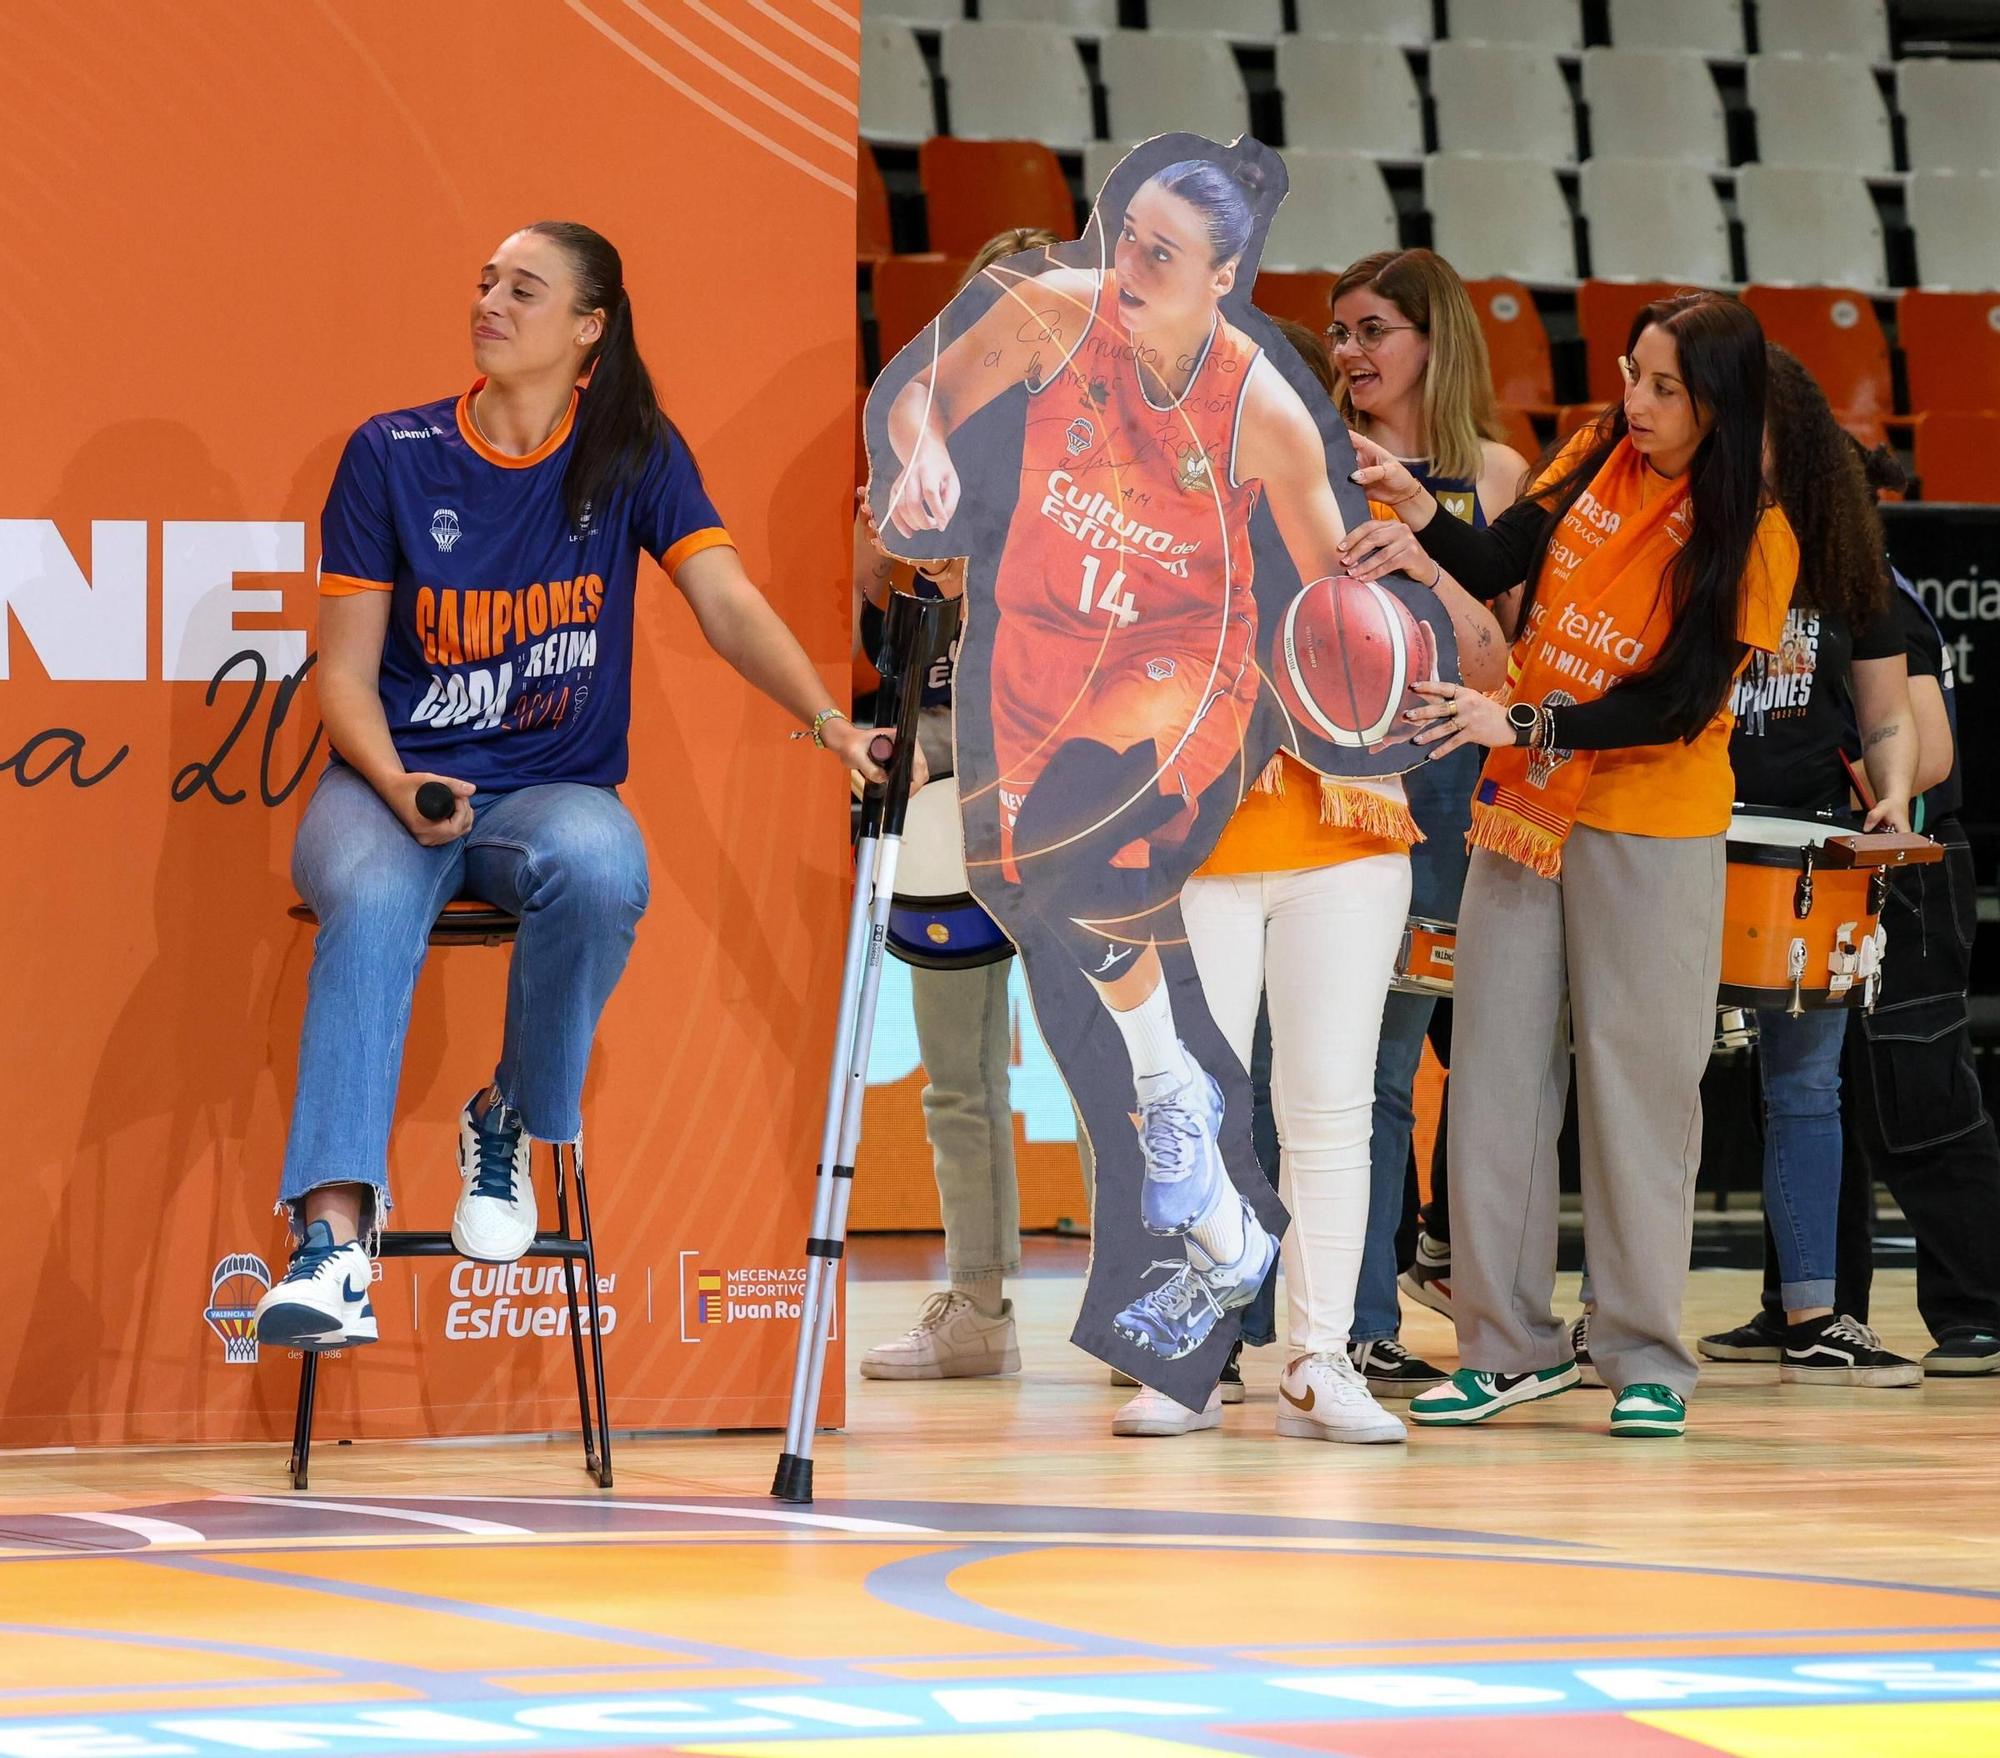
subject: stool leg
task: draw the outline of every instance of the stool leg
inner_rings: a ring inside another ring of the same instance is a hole
[[[612,1487],[611,1438],[608,1398],[601,1338],[596,1321],[596,1292],[598,1285],[594,1252],[594,1235],[591,1221],[580,1139],[571,1146],[571,1165],[575,1183],[588,1297],[591,1304],[590,1348],[598,1416],[596,1480],[601,1488]]]
[[[581,1317],[576,1286],[576,1260],[566,1255],[561,1261],[568,1304],[569,1326],[587,1472],[596,1477],[598,1470],[592,1413],[588,1390]],[[560,1235],[566,1240],[572,1239],[562,1143],[550,1143]],[[595,1308],[594,1282],[586,1291],[594,1318]]]
[[[294,1490],[305,1490],[308,1486],[309,1458],[316,1391],[318,1355],[310,1350],[302,1351],[302,1362],[296,1411],[293,1444],[288,1469]]]

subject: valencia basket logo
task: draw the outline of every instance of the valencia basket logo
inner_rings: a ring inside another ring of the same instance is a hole
[[[212,1273],[210,1298],[202,1316],[223,1343],[226,1363],[234,1365],[254,1364],[259,1357],[255,1305],[272,1284],[270,1270],[262,1258],[251,1254],[232,1254],[218,1261]]]

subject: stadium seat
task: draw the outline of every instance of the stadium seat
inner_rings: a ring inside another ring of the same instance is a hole
[[[1951,292],[1914,288],[1901,296],[1897,308],[1899,342],[1905,356],[1910,406],[1913,411],[1984,409],[2000,411],[2000,293]]]
[[[1886,284],[1882,223],[1864,179],[1857,173],[1815,168],[1746,165],[1737,170],[1738,207],[1743,221],[1749,274],[1752,279],[1793,284],[1880,287]]]
[[[1487,345],[1494,393],[1501,402],[1535,411],[1554,408],[1553,372],[1549,339],[1531,293],[1520,282],[1504,276],[1467,282],[1467,289]]]
[[[1098,141],[1086,146],[1083,153],[1084,192],[1087,202],[1094,202],[1109,174],[1132,149],[1133,144],[1120,141]]]
[[[1296,0],[1297,28],[1300,36],[1319,36],[1346,39],[1371,39],[1418,47],[1429,45],[1434,36],[1432,0]]]
[[[965,14],[964,0],[863,0],[863,14],[865,22],[872,24],[879,20],[933,27],[962,19]]]
[[[2000,412],[1936,411],[1916,422],[1913,454],[1924,501],[2000,503]]]
[[[908,24],[892,20],[869,21],[863,27],[861,47],[861,76],[860,133],[864,139],[909,142],[921,141],[937,131],[931,74]]]
[[[1553,52],[1542,48],[1449,41],[1437,43],[1430,54],[1430,88],[1436,107],[1439,148],[1444,153],[1481,153],[1539,159],[1551,163],[1573,163],[1577,156],[1575,117],[1568,86]]]
[[[1582,48],[1581,0],[1449,0],[1447,12],[1450,37],[1455,40],[1527,45],[1573,54]]]
[[[1036,141],[970,141],[949,137],[932,137],[919,151],[919,174],[927,205],[931,249],[952,256],[974,256],[989,238],[1012,226],[1044,226],[1066,240],[1075,232],[1074,204],[1059,161],[1050,149]]]
[[[1394,201],[1375,162],[1364,155],[1288,151],[1285,157],[1290,187],[1270,225],[1262,260],[1276,270],[1334,269],[1358,256],[1398,245],[1399,235]]]
[[[1118,0],[982,0],[980,12],[981,21],[1055,24],[1077,34],[1096,36],[1118,27]]]
[[[894,253],[893,236],[887,193],[873,152],[865,141],[860,143],[857,158],[857,261],[872,263]]]
[[[1276,81],[1285,98],[1285,135],[1288,153],[1294,149],[1368,153],[1379,158],[1421,159],[1425,145],[1421,94],[1409,61],[1402,47],[1389,42],[1291,37],[1280,43],[1276,53]]]
[[[1288,272],[1264,270],[1258,274],[1252,294],[1253,305],[1271,316],[1287,318],[1323,335],[1330,321],[1330,295],[1337,276],[1328,271]]]
[[[1546,447],[1535,425],[1532,411],[1502,402],[1497,409],[1504,431],[1502,441],[1513,447],[1533,467]]]
[[[1606,402],[1592,402],[1565,406],[1558,411],[1555,432],[1555,442],[1560,445],[1597,420],[1610,405]]]
[[[1582,210],[1588,223],[1592,275],[1616,279],[1677,279],[1699,283],[1727,282],[1734,278],[1727,219],[1708,170],[1689,164],[1593,157],[1582,166],[1579,183]]]
[[[1706,61],[1694,54],[1612,48],[1590,48],[1583,56],[1583,94],[1589,110],[1591,154],[1626,159],[1679,161],[1709,168],[1728,164],[1728,138],[1721,93]]]
[[[1213,0],[1148,0],[1147,20],[1152,31],[1205,32],[1220,34],[1227,38],[1268,44],[1276,42],[1284,33],[1284,8],[1281,0],[1229,0],[1229,5],[1216,5]]]
[[[886,258],[876,266],[871,283],[877,329],[879,361],[884,365],[946,306],[969,267],[969,261],[930,254]]]
[[[1916,234],[1917,267],[1925,286],[1978,290],[2000,288],[2000,175],[1988,173],[1917,172],[1910,177],[1907,197],[1909,218]]]
[[[1426,201],[1433,217],[1434,246],[1465,278],[1510,275],[1529,282],[1572,282],[1576,277],[1574,234],[1569,207],[1552,168],[1541,160],[1437,153],[1427,159],[1424,172]]]
[[[1682,50],[1713,58],[1730,59],[1743,57],[1746,47],[1742,0],[1674,0],[1670,6],[1658,0],[1610,0],[1611,43],[1618,48]]]
[[[967,23],[952,24],[941,33],[941,52],[952,134],[986,140],[1032,138],[1056,149],[1079,148],[1095,136],[1091,87],[1073,36],[1056,25]]]
[[[1883,176],[1895,170],[1889,109],[1871,65],[1854,57],[1759,55],[1748,62],[1747,87],[1750,104],[1757,116],[1758,160],[1765,165],[1820,166]]]
[[[1766,53],[1783,53],[1855,56],[1882,63],[1891,58],[1886,0],[1758,0],[1758,26],[1761,49]]]
[[[1910,58],[1898,63],[1899,108],[1904,119],[1910,166],[1916,170],[1976,172],[2000,170],[2000,62]]]
[[[1248,97],[1236,59],[1227,41],[1219,36],[1124,30],[1105,35],[1100,45],[1100,73],[1106,89],[1110,137],[1118,139],[1141,139],[1176,131],[1190,131],[1226,143],[1248,130]]]
[[[1626,350],[1632,322],[1642,307],[1693,289],[1685,282],[1608,281],[1593,279],[1584,281],[1577,290],[1576,320],[1585,348],[1587,394],[1604,403],[1622,397],[1624,386],[1617,360]]]
[[[1886,416],[1894,411],[1889,345],[1869,297],[1864,293],[1833,286],[1781,287],[1751,284],[1741,295],[1760,320],[1768,339],[1789,349],[1815,377],[1835,410],[1856,415]]]

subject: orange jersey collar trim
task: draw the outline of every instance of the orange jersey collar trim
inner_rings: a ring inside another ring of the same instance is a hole
[[[551,434],[530,453],[518,456],[505,453],[492,446],[480,432],[470,413],[472,400],[489,380],[482,375],[459,400],[456,409],[457,425],[462,438],[475,453],[487,461],[502,468],[517,469],[531,467],[553,454],[569,437],[574,425],[578,404],[578,393],[574,390],[569,407]]]

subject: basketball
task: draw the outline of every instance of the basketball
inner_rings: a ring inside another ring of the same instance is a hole
[[[1399,714],[1422,703],[1410,685],[1436,677],[1436,650],[1433,635],[1396,596],[1379,584],[1337,575],[1316,580],[1302,588],[1285,611],[1275,643],[1272,672],[1280,700],[1295,725],[1344,746],[1376,749],[1393,741]]]

